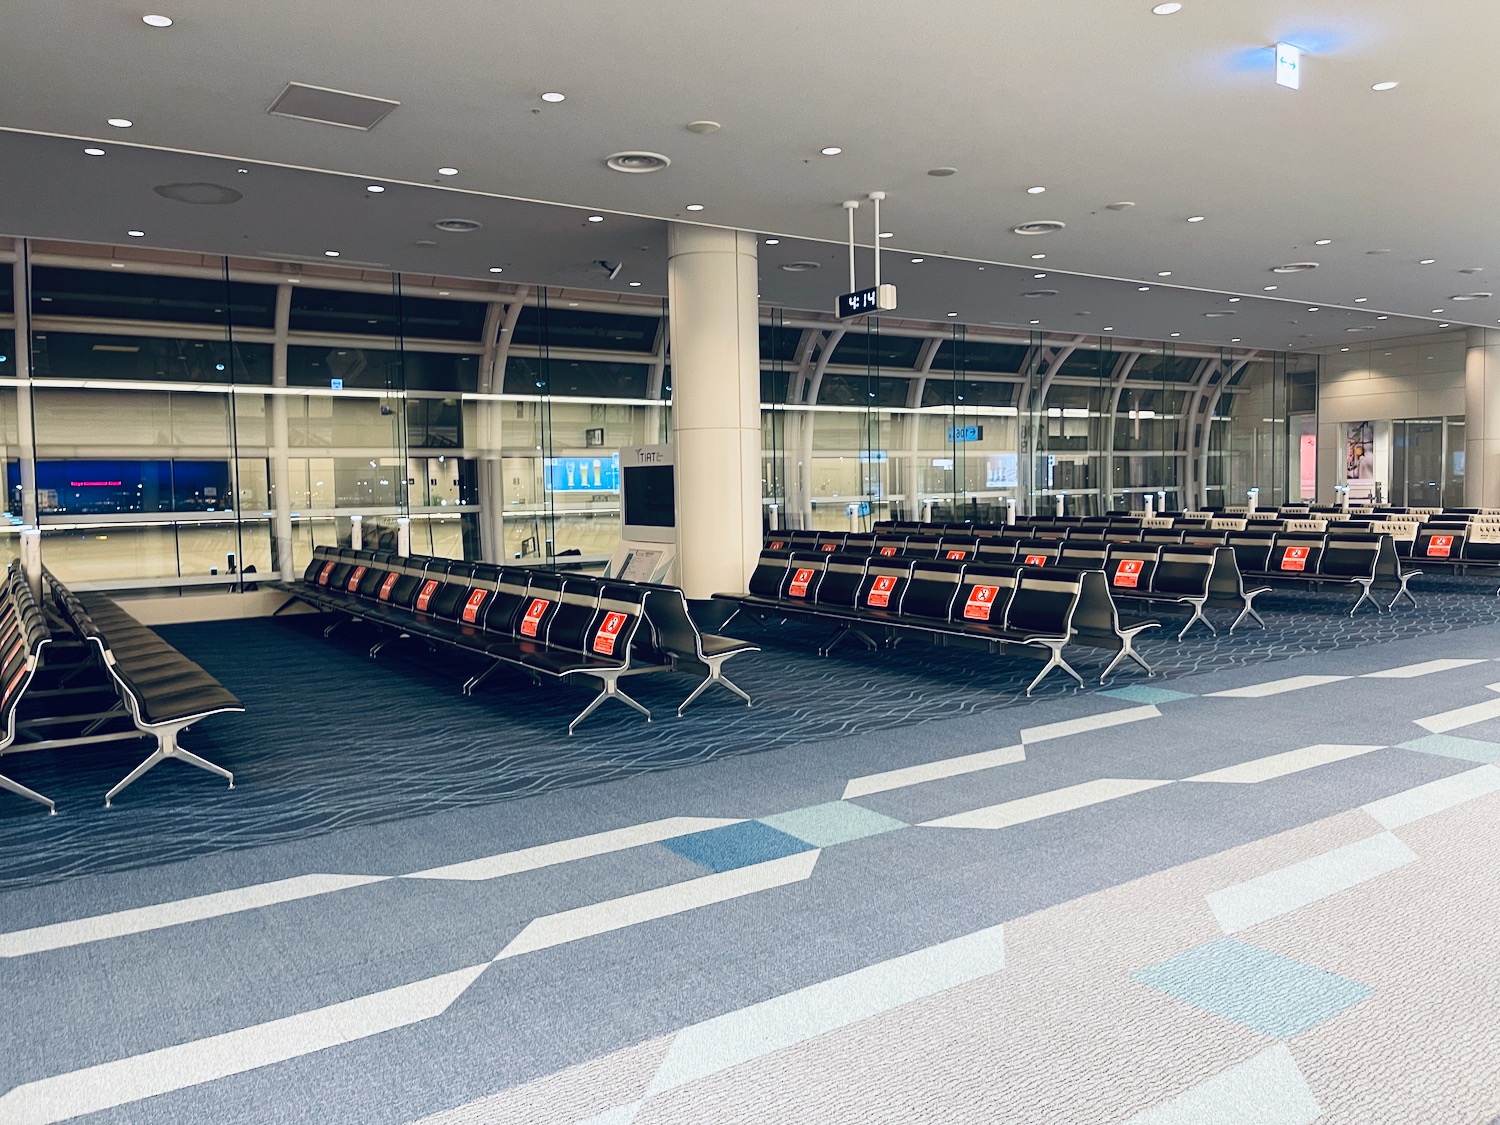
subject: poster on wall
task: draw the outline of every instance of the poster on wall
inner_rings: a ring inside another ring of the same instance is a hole
[[[1365,490],[1372,490],[1375,479],[1374,438],[1374,427],[1372,422],[1346,423],[1346,478],[1349,484],[1356,488],[1363,485]]]

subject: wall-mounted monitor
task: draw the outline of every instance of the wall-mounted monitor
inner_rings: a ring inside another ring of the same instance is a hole
[[[622,448],[619,456],[622,509],[622,541],[653,543],[675,543],[675,483],[672,446],[644,446]]]

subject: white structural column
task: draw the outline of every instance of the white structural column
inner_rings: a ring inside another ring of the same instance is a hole
[[[679,577],[688,598],[705,598],[716,592],[743,592],[761,546],[761,453],[757,241],[753,234],[708,227],[673,224],[668,233],[668,274]]]
[[[1468,331],[1466,366],[1465,397],[1466,424],[1465,429],[1465,505],[1471,507],[1500,507],[1500,330],[1472,328]]]

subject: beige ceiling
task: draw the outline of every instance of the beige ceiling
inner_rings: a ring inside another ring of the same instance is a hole
[[[708,4],[671,0],[426,0],[263,0],[235,5],[194,0],[7,5],[0,42],[0,127],[199,152],[670,219],[701,202],[698,220],[811,239],[843,238],[842,199],[884,189],[890,249],[1028,266],[1043,251],[1047,269],[1262,296],[1326,305],[1491,325],[1500,320],[1500,300],[1452,303],[1452,295],[1486,291],[1500,267],[1496,188],[1500,181],[1500,112],[1491,57],[1500,37],[1500,4],[1485,0],[1185,0],[1181,13],[1154,17],[1150,0],[956,0]],[[402,104],[369,134],[269,116],[264,110],[289,79],[394,99]],[[1274,86],[1269,46],[1280,37],[1307,49],[1300,92]],[[659,151],[673,158],[669,170],[638,177],[607,171],[602,158],[623,148]],[[0,193],[0,230],[28,234],[31,188]],[[1009,228],[1039,218],[1065,221],[1063,233],[1022,239]],[[258,217],[254,242],[276,249],[275,215]],[[1311,260],[1320,268],[1297,276],[1271,275],[1274,265]],[[148,29],[139,17],[152,9],[175,18],[171,29]],[[722,123],[719,132],[695,136],[684,125],[702,118]],[[347,234],[346,256],[383,260],[362,252],[357,229]],[[560,106],[539,101],[548,89],[567,93]],[[299,230],[325,216],[284,217]],[[114,115],[136,122],[124,131],[105,124]],[[1383,79],[1401,82],[1386,94],[1369,89]],[[945,179],[926,175],[940,165],[959,170]],[[349,215],[326,215],[343,233]]]

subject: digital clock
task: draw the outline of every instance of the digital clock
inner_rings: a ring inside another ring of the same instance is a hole
[[[842,319],[863,315],[879,311],[889,311],[895,309],[897,304],[896,287],[890,283],[839,296],[837,303],[837,316]]]

